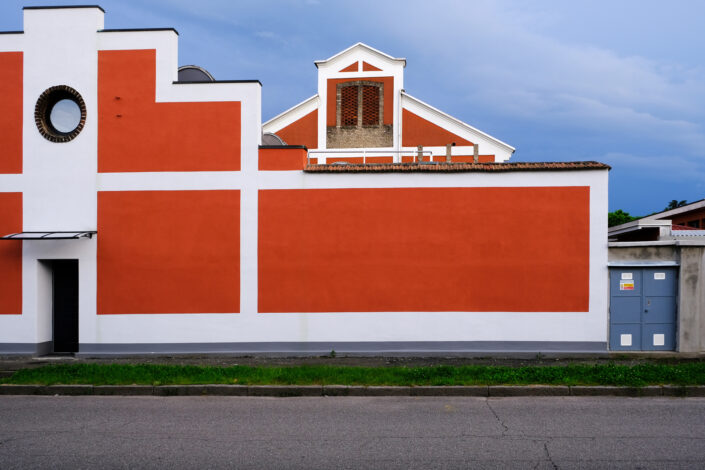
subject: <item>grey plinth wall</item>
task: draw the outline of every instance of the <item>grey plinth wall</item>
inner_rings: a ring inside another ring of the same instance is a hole
[[[683,241],[668,240],[649,242],[617,242],[609,243],[608,256],[608,262],[612,265],[623,263],[627,263],[633,266],[647,266],[662,263],[673,263],[679,265],[679,283],[677,351],[685,353],[705,352],[705,241],[697,241],[693,240]]]

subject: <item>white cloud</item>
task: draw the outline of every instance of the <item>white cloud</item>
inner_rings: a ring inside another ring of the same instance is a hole
[[[396,11],[395,22],[386,23],[395,37],[410,49],[421,52],[425,71],[424,80],[433,80],[435,86],[443,86],[449,93],[462,95],[468,105],[500,114],[593,132],[624,133],[625,139],[636,139],[666,146],[672,151],[699,157],[705,156],[705,65],[685,65],[654,60],[647,56],[648,50],[642,55],[626,55],[615,50],[584,43],[571,43],[545,32],[551,24],[562,20],[557,14],[531,11],[532,5],[502,2],[434,2],[430,4],[415,3],[408,8]],[[378,22],[389,15],[383,13],[377,16]],[[595,24],[595,35],[599,34],[599,24]]]

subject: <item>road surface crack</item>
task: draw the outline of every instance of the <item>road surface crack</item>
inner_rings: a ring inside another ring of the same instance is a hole
[[[487,406],[503,429],[502,433],[502,437],[504,437],[509,430],[507,425],[504,422],[498,415],[491,405],[489,399],[486,399],[486,402]]]
[[[545,441],[543,445],[544,451],[545,451],[546,457],[554,469],[554,470],[558,470],[558,466],[557,465],[553,460],[548,449],[548,441]]]

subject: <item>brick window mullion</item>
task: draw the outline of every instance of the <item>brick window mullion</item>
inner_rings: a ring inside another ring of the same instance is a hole
[[[358,108],[357,123],[357,127],[362,127],[363,121],[363,88],[362,84],[357,86],[358,94]]]

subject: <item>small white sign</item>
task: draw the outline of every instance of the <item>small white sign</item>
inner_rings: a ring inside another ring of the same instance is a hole
[[[633,279],[633,274],[631,273],[621,273],[621,279],[624,279],[629,280]]]
[[[632,346],[632,335],[630,334],[621,334],[620,337],[620,346]]]
[[[665,335],[663,334],[653,334],[653,345],[656,346],[664,346],[665,344]]]
[[[666,278],[666,274],[664,273],[654,273],[654,279],[657,280],[665,280]]]

